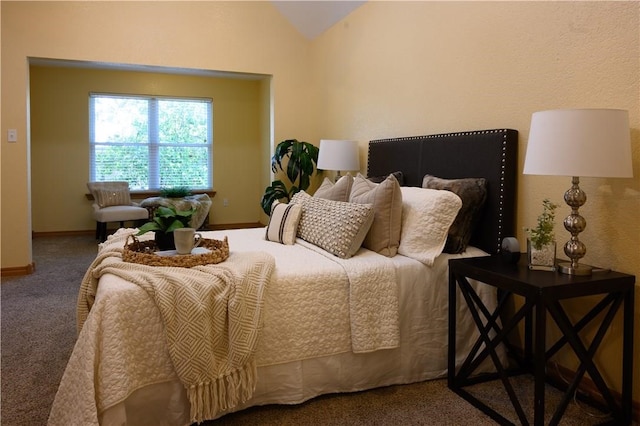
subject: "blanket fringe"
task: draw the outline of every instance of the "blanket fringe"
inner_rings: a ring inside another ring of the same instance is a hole
[[[190,404],[190,410],[191,422],[201,423],[205,420],[213,419],[220,413],[247,401],[253,395],[257,379],[257,367],[254,359],[247,364],[247,365],[219,378],[213,382],[206,382],[190,386],[187,390],[187,394]]]

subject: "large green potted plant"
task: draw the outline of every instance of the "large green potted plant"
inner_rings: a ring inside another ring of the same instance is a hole
[[[289,139],[281,142],[277,145],[274,154],[271,159],[271,168],[274,174],[279,169],[285,173],[292,185],[289,189],[281,180],[274,180],[266,190],[261,200],[261,207],[266,214],[270,215],[272,203],[276,200],[284,200],[289,201],[293,195],[301,190],[307,190],[311,182],[311,178],[316,170],[319,148],[310,143],[293,139]],[[287,157],[286,168],[282,164]]]
[[[196,211],[195,207],[184,211],[177,210],[171,206],[167,207],[163,206],[159,206],[154,212],[152,220],[146,223],[139,228],[137,235],[142,235],[150,231],[155,231],[155,241],[159,250],[168,250],[175,249],[173,234],[174,229],[189,227],[190,219]]]

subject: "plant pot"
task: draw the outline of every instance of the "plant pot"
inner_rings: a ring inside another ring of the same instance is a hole
[[[158,250],[175,250],[174,236],[173,232],[166,233],[157,231],[155,233],[155,240]]]
[[[529,238],[527,240],[527,252],[529,269],[534,270],[555,271],[556,267],[555,265],[556,251],[556,243],[554,240],[538,249],[534,247],[534,245]]]

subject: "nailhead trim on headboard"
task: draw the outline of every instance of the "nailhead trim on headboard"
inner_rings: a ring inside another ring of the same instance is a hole
[[[497,202],[494,198],[494,215],[496,219],[491,221],[496,229],[492,233],[494,237],[490,240],[485,240],[485,246],[491,246],[491,252],[500,253],[502,239],[515,230],[515,196],[516,186],[515,182],[517,167],[517,131],[509,129],[490,129],[429,135],[392,138],[373,140],[369,142],[369,154],[367,160],[367,169],[370,173],[372,169],[380,171],[378,166],[370,163],[372,146],[382,143],[401,143],[398,147],[408,147],[405,142],[414,141],[423,141],[436,139],[445,140],[450,138],[461,143],[460,138],[469,137],[469,143],[473,143],[475,137],[479,135],[495,134],[499,138],[500,146],[489,150],[496,153],[486,158],[487,162],[486,171],[494,177],[493,182],[498,186]],[[429,146],[421,143],[416,153],[412,147],[410,157],[417,156],[421,159],[412,158],[402,159],[397,158],[390,160],[384,158],[383,162],[390,161],[390,164],[408,163],[407,167],[422,168],[423,148]],[[461,171],[453,171],[455,165],[453,161],[450,168],[452,176],[440,176],[446,178],[465,177],[463,176],[454,176]],[[498,172],[490,159],[499,156],[500,161]],[[409,185],[420,186],[415,175],[412,182],[408,182]],[[404,154],[407,149],[398,149]],[[467,177],[484,177],[486,176],[465,176]],[[466,160],[475,162],[475,158]],[[459,151],[451,154],[460,155]],[[449,168],[448,164],[441,167]],[[398,170],[390,170],[387,172],[393,172]],[[509,175],[510,181],[506,182]],[[391,164],[389,167],[394,168]]]
[[[501,160],[501,174],[499,195],[500,201],[499,201],[498,224],[498,234],[496,244],[496,248],[497,252],[501,251],[501,241],[505,236],[503,233],[504,208],[505,178],[506,147],[506,131],[503,131],[502,159]]]

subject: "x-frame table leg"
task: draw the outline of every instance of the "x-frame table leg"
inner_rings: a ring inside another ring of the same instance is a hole
[[[489,355],[495,367],[521,423],[527,425],[529,424],[521,404],[516,395],[507,373],[496,352],[498,345],[504,342],[509,334],[523,318],[527,317],[534,305],[529,301],[501,328],[497,322],[500,313],[510,293],[504,293],[494,312],[490,313],[468,281],[465,276],[450,274],[450,318],[449,343],[453,349],[449,354],[455,353],[455,338],[456,284],[458,284],[480,335],[458,372],[449,370],[449,386],[474,405],[503,425],[512,425],[512,423],[461,388],[463,386],[477,382],[468,378]],[[488,336],[491,329],[497,334],[492,337]],[[483,343],[485,348],[481,353],[477,353]],[[544,414],[544,396],[542,400],[542,411]],[[480,313],[485,317],[486,325],[482,319]]]
[[[521,424],[530,425],[508,378],[523,371],[534,376],[533,425],[543,425],[545,414],[545,391],[547,382],[564,391],[564,395],[551,414],[549,425],[558,424],[572,398],[577,398],[610,412],[612,416],[601,425],[630,425],[632,418],[633,343],[635,276],[613,271],[586,277],[576,277],[559,274],[546,274],[529,270],[522,264],[514,265],[506,264],[497,256],[449,260],[449,326],[448,387],[503,426],[514,424],[467,391],[465,387],[497,379],[501,379]],[[618,402],[609,389],[594,360],[614,319],[624,303],[622,350],[622,399]],[[479,335],[460,366],[456,364],[456,316],[458,303],[465,302]],[[570,347],[580,361],[577,371],[570,383],[563,383],[546,374],[547,363],[561,348]],[[573,325],[560,301],[599,295],[603,298]],[[468,281],[472,279],[485,283],[498,289],[497,307],[491,313]],[[593,381],[604,402],[600,403],[576,392],[585,374]],[[524,348],[512,351],[507,336],[524,321]],[[519,295],[525,301],[501,323],[499,319],[511,295]],[[499,344],[504,345],[518,363],[518,369],[503,366],[497,351]],[[563,335],[546,350],[547,323],[551,318]],[[486,362],[488,357],[493,363],[496,373],[476,374],[481,364]],[[588,340],[583,338],[582,329],[591,324],[595,332]]]
[[[572,382],[566,390],[565,394],[552,419],[551,424],[557,424],[570,401],[570,397],[576,390],[586,371],[597,387],[611,412],[612,417],[619,421],[623,421],[624,415],[621,409],[615,401],[603,378],[594,362],[593,358],[624,299],[624,295],[612,293],[602,300],[610,305],[608,310],[588,348],[584,344],[578,333],[579,329],[595,318],[597,314],[605,308],[606,304],[599,303],[583,317],[589,319],[585,322],[581,320],[574,327],[558,300],[550,304],[547,308],[564,336],[558,341],[559,346],[554,344],[547,354],[557,350],[564,344],[569,343],[581,363]]]

